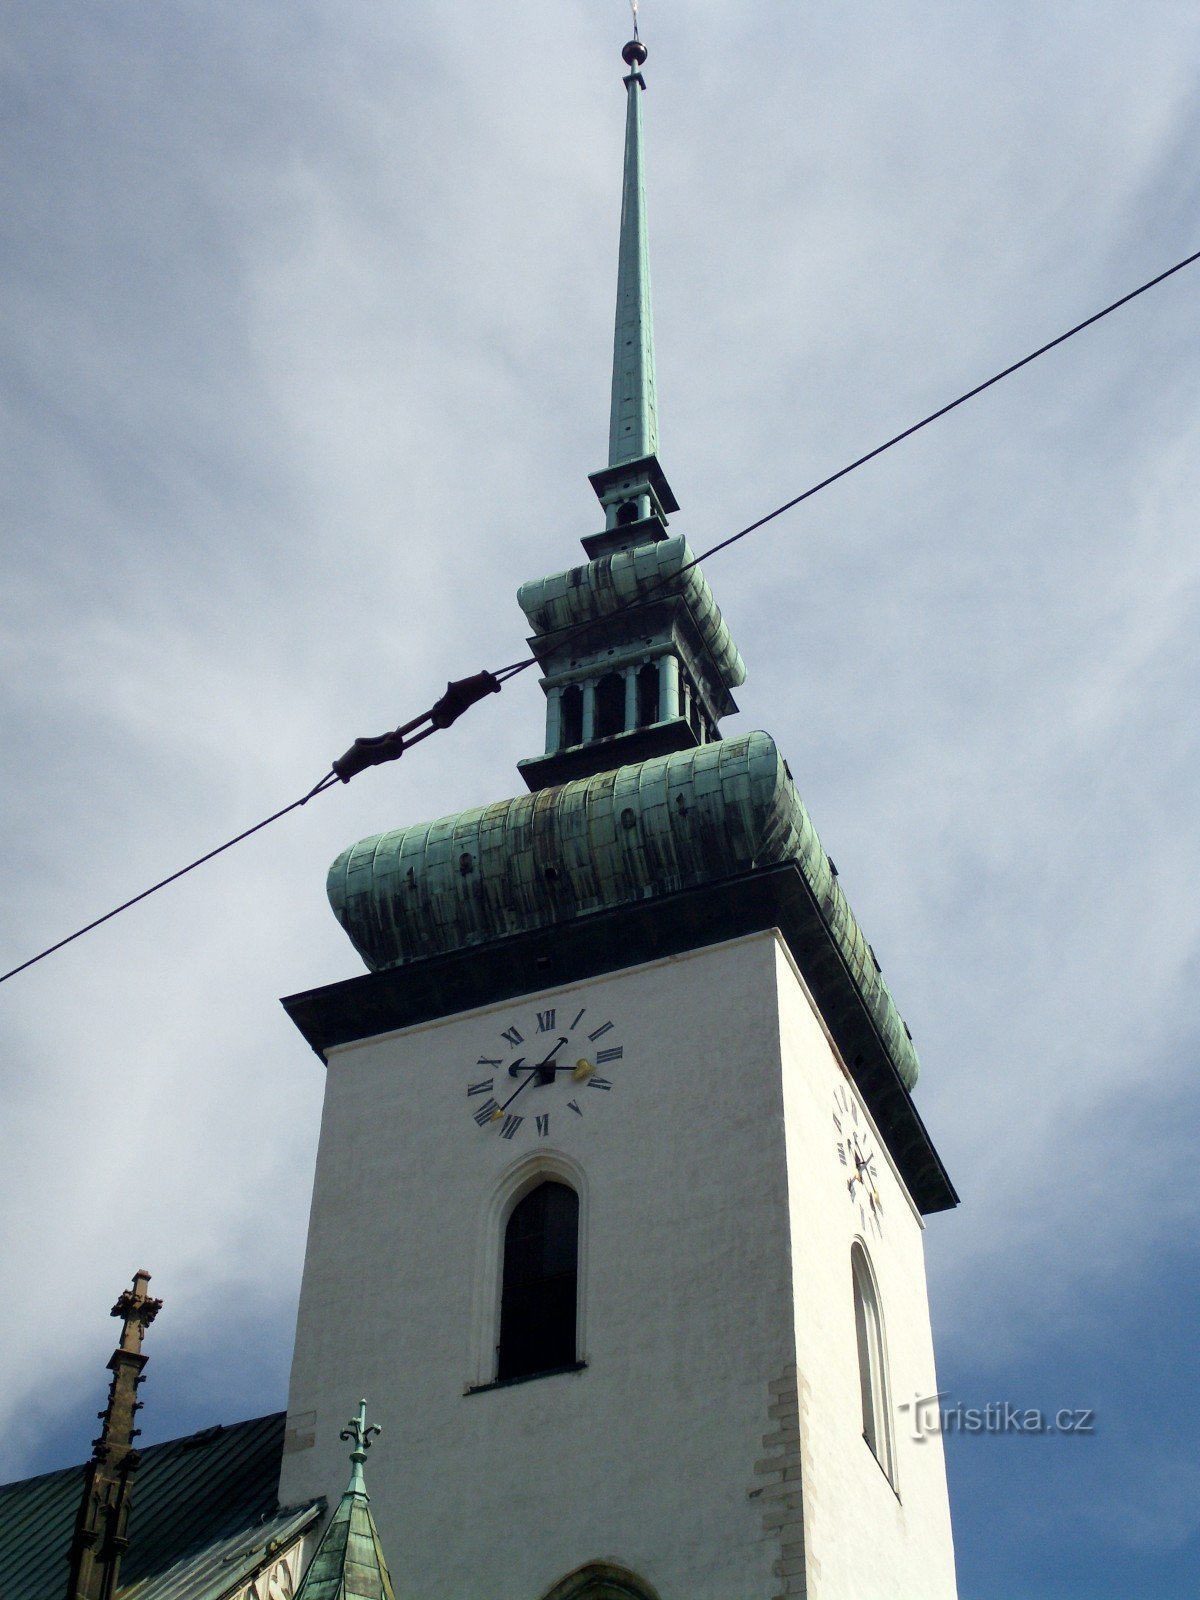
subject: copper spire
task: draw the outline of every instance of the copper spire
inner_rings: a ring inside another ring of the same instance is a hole
[[[351,1479],[323,1534],[296,1594],[296,1600],[396,1600],[379,1534],[372,1515],[364,1481],[363,1466],[374,1435],[381,1433],[379,1425],[366,1423],[366,1399],[362,1399],[357,1413],[339,1435],[353,1444]]]

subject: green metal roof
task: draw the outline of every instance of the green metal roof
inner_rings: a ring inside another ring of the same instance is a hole
[[[321,1506],[311,1505],[300,1509],[282,1512],[190,1552],[164,1570],[127,1585],[124,1580],[125,1562],[117,1600],[221,1600],[271,1566],[319,1519]]]
[[[122,1561],[120,1600],[217,1600],[271,1559],[269,1544],[284,1548],[320,1515],[321,1501],[280,1511],[276,1500],[286,1414],[278,1413],[146,1447],[134,1480],[129,1549]],[[83,1484],[83,1466],[73,1467],[0,1486],[0,1595],[5,1600],[44,1600],[59,1593],[66,1581],[66,1560]]]
[[[619,613],[644,601],[668,595],[682,596],[720,675],[730,689],[745,682],[745,666],[710,589],[684,537],[677,536],[614,554],[604,555],[588,563],[521,585],[516,598],[536,635],[545,635]],[[589,656],[589,642],[585,636],[578,647],[581,658]],[[601,648],[598,638],[590,648]]]
[[[297,1592],[296,1600],[395,1600],[394,1592],[366,1494],[348,1494],[343,1497]]]
[[[363,840],[342,853],[329,870],[328,891],[333,910],[370,969],[382,970],[618,908],[790,864],[799,868],[841,960],[847,993],[864,1008],[904,1086],[911,1091],[920,1070],[915,1048],[776,745],[767,734],[758,732],[608,771],[552,788]]]

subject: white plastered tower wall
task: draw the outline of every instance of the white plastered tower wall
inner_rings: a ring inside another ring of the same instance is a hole
[[[956,1592],[940,1442],[913,1445],[894,1416],[898,1497],[862,1438],[849,1251],[857,1226],[832,1138],[832,1092],[844,1073],[778,933],[770,931],[442,1019],[331,1051],[289,1401],[289,1441],[279,1490],[283,1504],[340,1492],[345,1461],[339,1432],[362,1392],[387,1430],[371,1461],[371,1501],[399,1588],[409,1600],[485,1594],[495,1600],[535,1600],[581,1564],[603,1560],[634,1571],[665,1600],[769,1600],[778,1595],[939,1600]],[[536,1173],[571,1181],[581,1197],[580,1370],[468,1393],[494,1375],[500,1244],[506,1209]],[[514,1017],[551,1003],[611,1018],[625,1055],[611,1070],[613,1088],[547,1141],[508,1142],[474,1123],[465,1090],[476,1062]],[[935,1390],[919,1220],[892,1171],[884,1172],[885,1238],[870,1245],[884,1311],[893,1399]]]
[[[834,1046],[782,939],[774,940],[785,1117],[806,1583],[798,1592],[818,1600],[867,1595],[872,1600],[952,1600],[957,1592],[942,1439],[937,1433],[915,1436],[913,1402],[937,1391],[920,1216]],[[890,1480],[864,1438],[850,1253],[856,1244],[865,1251],[877,1287],[884,1342],[892,1463]],[[873,1228],[861,1199],[851,1196],[846,1169],[838,1160],[835,1095],[852,1113],[838,1112],[844,1126],[867,1130],[871,1146],[880,1153],[877,1183],[883,1210],[880,1229]]]

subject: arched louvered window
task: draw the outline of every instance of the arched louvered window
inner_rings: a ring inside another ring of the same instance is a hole
[[[577,1301],[579,1203],[576,1192],[564,1183],[546,1180],[521,1198],[509,1217],[504,1236],[500,1330],[497,1377],[500,1381],[575,1365],[577,1358],[576,1306]]]
[[[857,1242],[851,1252],[854,1309],[863,1436],[890,1481],[895,1482],[890,1409],[890,1398],[882,1317],[873,1273],[867,1255]]]

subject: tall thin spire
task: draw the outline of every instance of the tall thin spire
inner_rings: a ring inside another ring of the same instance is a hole
[[[640,69],[648,56],[647,48],[636,36],[623,47],[622,56],[630,70],[625,79],[627,106],[610,421],[609,466],[614,466],[657,454],[658,440],[654,347],[645,188],[641,96],[646,84]]]
[[[646,84],[640,69],[649,53],[637,33],[635,8],[635,36],[623,47],[622,57],[629,70],[624,79],[627,103],[610,420],[608,466],[588,476],[606,514],[606,532],[582,541],[591,557],[665,538],[668,515],[679,508],[658,461],[658,423],[644,167],[641,96]]]

